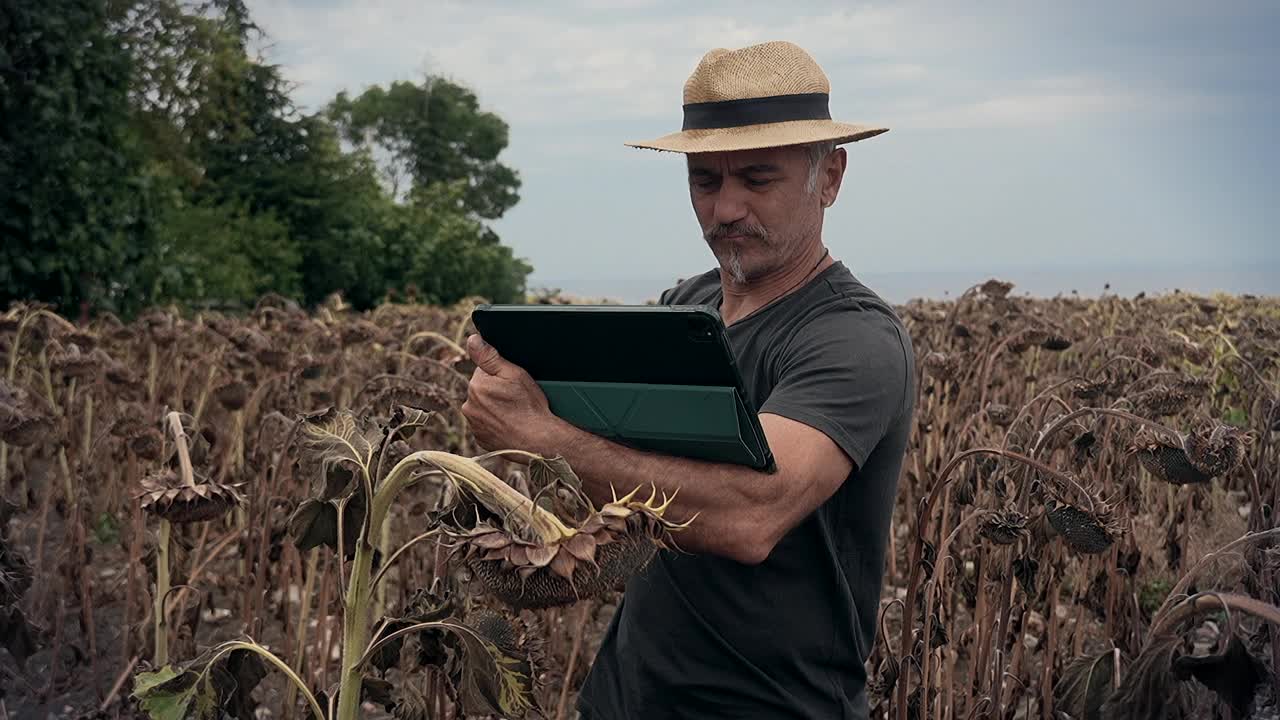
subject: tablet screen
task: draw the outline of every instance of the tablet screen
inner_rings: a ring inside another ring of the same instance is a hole
[[[593,382],[632,382],[683,385],[715,385],[742,388],[722,320],[713,309],[703,306],[595,306],[481,305],[474,310],[472,318],[481,335],[506,359],[525,369],[536,380],[559,380]]]

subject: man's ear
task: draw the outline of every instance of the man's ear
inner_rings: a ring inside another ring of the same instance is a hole
[[[844,147],[838,147],[824,158],[821,170],[821,176],[824,181],[821,186],[821,201],[824,208],[832,206],[837,198],[847,164],[847,153]]]

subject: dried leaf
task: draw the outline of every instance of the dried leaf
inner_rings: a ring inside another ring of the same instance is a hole
[[[550,459],[536,458],[530,462],[528,479],[531,497],[537,497],[540,504],[562,518],[576,523],[585,519],[591,514],[593,507],[583,491],[581,481],[564,458],[558,456]]]
[[[632,511],[628,508],[624,506],[610,503],[604,506],[600,511],[600,515],[607,523],[608,519],[619,518],[625,518],[631,515]]]
[[[499,531],[495,531],[474,536],[470,540],[471,544],[483,549],[496,549],[506,547],[512,543],[511,538],[504,533]]]
[[[6,608],[0,608],[0,645],[6,648],[20,669],[24,669],[26,660],[40,649],[36,641],[42,634],[39,628],[29,623],[22,611],[17,605]]]
[[[562,546],[550,563],[550,568],[555,574],[567,580],[571,580],[577,563],[574,557]]]
[[[508,560],[510,552],[510,546],[506,546],[499,548],[486,550],[481,556],[481,560],[487,561],[502,560]]]
[[[1173,669],[1180,679],[1193,678],[1216,694],[1222,702],[1230,705],[1239,717],[1244,717],[1249,711],[1258,685],[1268,679],[1269,675],[1261,662],[1250,653],[1238,635],[1233,634],[1228,642],[1227,648],[1220,654],[1204,656],[1182,656],[1174,660]]]
[[[388,424],[388,429],[394,431],[402,438],[406,439],[412,437],[417,428],[426,426],[434,416],[434,412],[398,403],[393,409]]]
[[[535,567],[544,567],[548,565],[556,555],[558,551],[558,546],[550,545],[536,545],[528,548],[527,553],[528,559],[530,564]]]
[[[267,675],[267,670],[264,660],[255,652],[243,649],[236,649],[219,659],[215,667],[210,669],[210,676],[216,696],[217,706],[232,717],[242,720],[254,720],[257,704],[251,697],[253,691]]]
[[[374,451],[374,446],[358,419],[349,411],[336,409],[331,407],[324,412],[303,417],[302,427],[308,450],[327,460],[348,460],[367,471]]]
[[[462,631],[457,633],[464,643],[463,662],[460,686],[463,706],[468,713],[477,714],[491,713],[504,717],[523,717],[536,707],[532,672],[528,658],[518,654],[505,652],[494,643],[477,636],[474,632]]]
[[[1115,689],[1115,651],[1107,650],[1095,656],[1083,656],[1075,659],[1063,669],[1061,678],[1054,687],[1055,705],[1076,720],[1102,720],[1101,707]]]
[[[529,565],[530,563],[526,545],[518,544],[512,544],[508,550],[508,561],[517,566]]]
[[[430,705],[426,696],[420,688],[414,678],[406,678],[395,686],[394,693],[391,699],[392,703],[392,715],[397,720],[431,720]]]
[[[1164,720],[1171,717],[1183,717],[1186,703],[1185,693],[1171,669],[1172,658],[1182,640],[1178,635],[1151,639],[1136,659],[1125,671],[1121,683],[1102,704],[1101,717],[1107,720]]]
[[[300,504],[288,520],[289,533],[298,549],[304,551],[323,545],[336,544],[337,524],[337,511],[332,502],[313,499],[309,499]]]
[[[572,556],[581,561],[594,564],[595,560],[596,539],[590,535],[582,533],[577,533],[560,544],[572,555]]]
[[[349,460],[329,458],[324,460],[321,465],[324,484],[320,497],[325,500],[337,499],[349,493],[352,488],[352,482],[356,476]]]

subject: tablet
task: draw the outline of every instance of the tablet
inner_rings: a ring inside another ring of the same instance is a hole
[[[514,305],[482,304],[473,309],[472,320],[480,334],[506,359],[525,369],[546,393],[552,412],[576,426],[628,446],[686,457],[746,465],[761,470],[773,471],[776,465],[755,411],[750,408],[722,319],[713,307],[698,305]]]

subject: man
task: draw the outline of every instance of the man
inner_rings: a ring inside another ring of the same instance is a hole
[[[692,206],[719,267],[662,292],[663,304],[707,304],[719,310],[778,467],[774,473],[629,449],[575,428],[553,416],[534,381],[474,335],[467,348],[477,366],[463,411],[484,447],[515,447],[566,458],[597,503],[608,501],[611,489],[653,484],[668,495],[680,491],[668,514],[675,520],[698,516],[677,538],[682,552],[663,552],[629,582],[580,695],[579,712],[590,720],[645,718],[866,718],[865,661],[872,648],[892,509],[912,416],[914,366],[910,339],[892,309],[824,250],[821,221],[839,192],[848,157],[839,144],[873,137],[885,129],[833,122],[827,109],[828,79],[810,56],[791,43],[769,43],[732,51],[717,49],[707,54],[684,86],[684,130],[637,146],[686,153]]]

